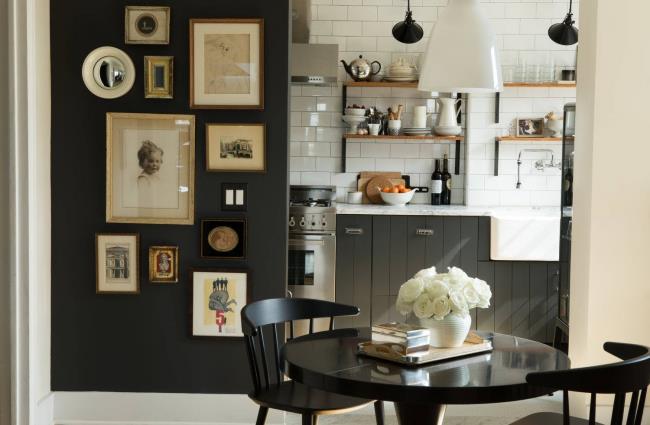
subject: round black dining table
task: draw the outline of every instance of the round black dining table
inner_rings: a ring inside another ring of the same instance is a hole
[[[562,352],[542,343],[510,335],[495,333],[478,333],[493,342],[493,351],[417,366],[407,366],[358,354],[357,347],[359,343],[369,341],[371,333],[369,328],[329,330],[296,338],[287,342],[282,350],[282,355],[285,373],[292,379],[312,387],[336,393],[376,400],[393,401],[400,424],[442,424],[447,404],[472,404],[505,402],[532,398],[547,394],[555,389],[536,387],[527,383],[525,378],[528,373],[568,369],[570,365],[568,357]]]

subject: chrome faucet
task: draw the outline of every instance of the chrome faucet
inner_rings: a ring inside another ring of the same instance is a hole
[[[517,162],[517,179],[516,188],[519,189],[522,184],[520,178],[520,169],[522,162],[521,157],[524,152],[543,152],[550,153],[551,157],[549,162],[545,162],[545,160],[541,159],[535,161],[534,165],[537,170],[544,171],[545,168],[561,168],[561,162],[554,163],[554,152],[550,149],[523,149],[519,151]]]

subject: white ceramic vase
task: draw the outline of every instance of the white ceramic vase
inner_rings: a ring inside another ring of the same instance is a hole
[[[420,326],[425,327],[430,329],[430,345],[434,347],[441,348],[458,347],[462,345],[466,338],[469,332],[471,324],[471,316],[467,315],[463,316],[455,314],[449,314],[442,320],[437,320],[433,318],[419,318]]]

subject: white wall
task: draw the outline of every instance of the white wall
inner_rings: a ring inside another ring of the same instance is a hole
[[[9,258],[9,210],[5,206],[9,205],[9,156],[8,141],[9,133],[8,129],[9,115],[8,80],[8,31],[0,31],[0,204],[4,207],[0,208],[0,425],[9,425],[11,416],[10,367],[10,298],[9,283],[10,279]],[[8,7],[7,0],[0,0],[0,16],[2,20],[0,28],[8,28]]]
[[[348,173],[340,173],[341,139],[345,125],[341,120],[341,84],[334,87],[317,88],[292,86],[292,103],[290,149],[290,184],[329,184],[337,186],[340,201],[345,192],[355,187],[357,171],[368,170],[401,171],[412,176],[413,184],[428,185],[433,168],[433,158],[439,158],[445,153],[453,154],[450,144],[416,143],[405,141],[348,143]],[[500,124],[494,124],[494,96],[473,96],[469,104],[468,147],[462,149],[461,173],[465,173],[465,151],[468,160],[466,176],[453,176],[453,203],[462,203],[465,196],[469,205],[560,205],[560,173],[558,169],[541,172],[531,167],[534,159],[545,158],[546,154],[533,153],[525,154],[522,169],[523,188],[516,190],[516,157],[520,149],[529,148],[535,145],[520,143],[509,144],[501,151],[500,176],[493,177],[494,137],[506,134],[515,117],[542,117],[552,110],[560,112],[563,105],[575,98],[575,89],[506,89],[502,95]],[[414,17],[423,27],[426,36],[420,42],[410,45],[401,44],[391,37],[391,27],[404,18],[406,0],[313,0],[311,42],[339,44],[339,58],[350,61],[360,54],[371,60],[379,60],[386,69],[395,58],[406,57],[415,62],[424,49],[432,28],[447,4],[447,0],[411,0]],[[551,42],[546,33],[550,25],[563,19],[568,9],[568,0],[535,0],[523,2],[519,0],[482,0],[482,5],[489,17],[497,35],[503,67],[508,70],[521,63],[542,64],[551,58],[557,66],[575,66],[575,46],[561,46]],[[403,103],[406,107],[405,125],[410,125],[412,106],[427,104],[427,96],[413,89],[349,89],[349,103],[376,105],[384,110],[393,103]],[[558,159],[560,152],[560,142],[543,145],[552,149]],[[414,202],[428,202],[429,196],[419,194]],[[346,80],[346,72],[339,68],[339,82]],[[577,13],[577,1],[573,7]]]
[[[580,34],[579,69],[583,70],[578,87],[574,187],[574,218],[572,247],[571,326],[570,357],[574,366],[613,361],[613,357],[603,353],[602,344],[606,341],[634,342],[650,346],[650,311],[647,305],[650,300],[650,281],[648,277],[648,259],[650,235],[650,168],[647,163],[650,147],[647,136],[642,132],[631,131],[631,123],[646,123],[648,111],[645,99],[650,95],[650,50],[647,45],[650,34],[645,18],[650,14],[650,3],[645,0],[620,0],[615,1],[583,2],[582,25]],[[621,142],[612,146],[613,139]]]

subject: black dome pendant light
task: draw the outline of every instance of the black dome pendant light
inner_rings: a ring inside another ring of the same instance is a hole
[[[401,21],[395,24],[392,30],[392,33],[395,39],[406,44],[412,44],[423,38],[423,28],[412,19],[412,12],[410,9],[410,0],[408,0],[406,16],[404,21]]]
[[[552,41],[561,45],[572,45],[578,42],[578,29],[572,25],[576,22],[573,20],[572,7],[572,0],[570,0],[570,5],[569,10],[563,22],[551,25],[548,30],[548,34]]]

